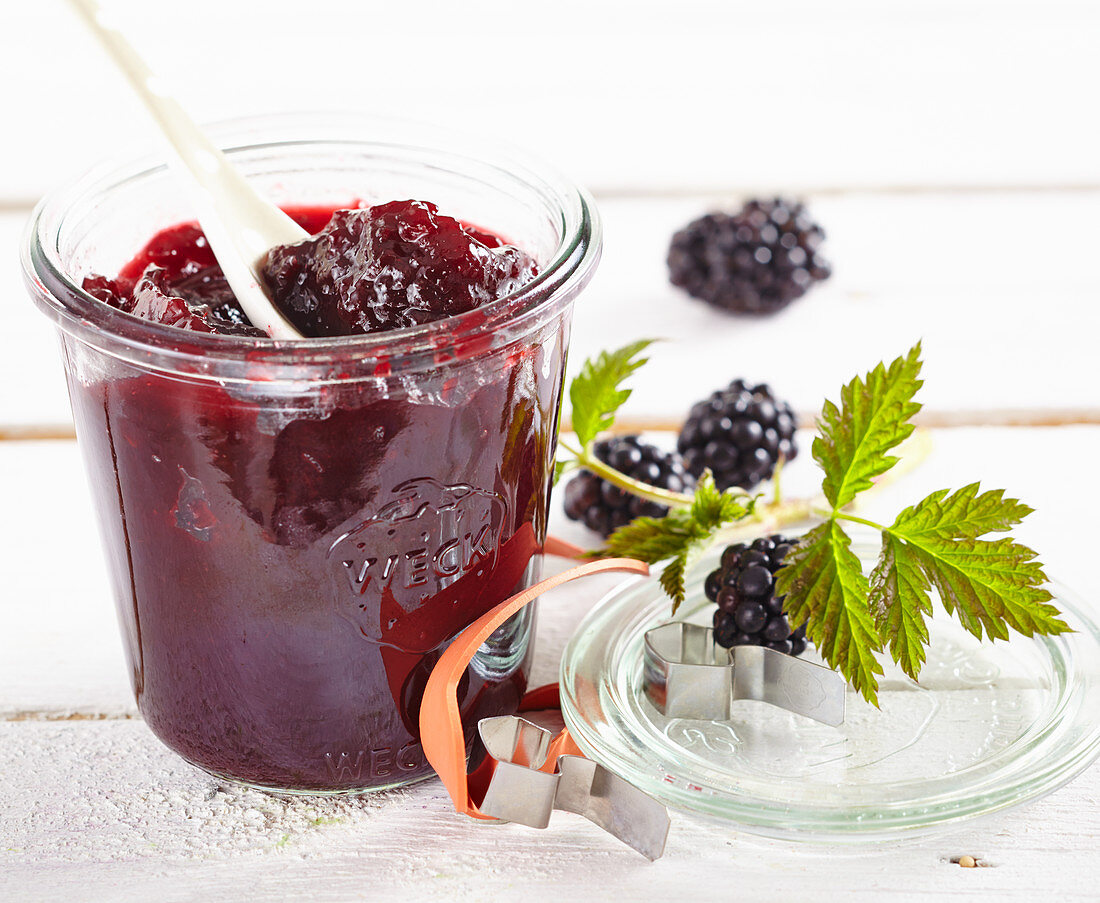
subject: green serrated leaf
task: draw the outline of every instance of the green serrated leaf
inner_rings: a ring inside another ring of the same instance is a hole
[[[965,628],[980,639],[985,634],[993,638],[1007,638],[1009,627],[1031,637],[1035,633],[1053,635],[1069,629],[1050,602],[1052,595],[1045,587],[1047,579],[1034,551],[1009,537],[987,540],[977,538],[985,533],[1006,531],[1033,510],[998,490],[981,493],[976,482],[948,495],[947,489],[934,492],[917,504],[903,510],[885,533],[894,538],[897,558],[911,568],[919,568],[925,580],[935,587],[947,612],[956,615]]]
[[[693,500],[690,512],[692,519],[701,524],[711,524],[715,522],[721,517],[723,505],[723,497],[715,482],[712,472],[708,469],[702,473],[697,482],[693,494]]]
[[[840,403],[825,402],[812,452],[824,472],[823,491],[832,507],[826,522],[810,532],[786,557],[786,564],[777,574],[777,593],[784,596],[791,623],[807,622],[807,637],[816,644],[821,655],[870,701],[875,699],[880,668],[874,658],[887,642],[893,660],[915,680],[924,664],[929,637],[927,618],[932,612],[932,589],[936,590],[945,608],[977,637],[1006,638],[1010,628],[1024,634],[1058,634],[1069,629],[1051,603],[1045,575],[1033,551],[1009,538],[981,539],[985,534],[1007,532],[1033,510],[999,490],[982,492],[977,482],[952,492],[941,489],[900,513],[891,528],[882,527],[882,551],[868,582],[838,522],[850,517],[840,510],[897,462],[889,452],[914,431],[910,420],[921,407],[912,399],[921,385],[919,342],[907,355],[851,381],[842,389]]]
[[[687,568],[687,551],[674,557],[662,571],[659,578],[659,582],[663,590],[672,601],[672,615],[676,612],[686,597],[685,575]]]
[[[686,577],[702,556],[709,544],[709,535],[705,540],[689,542],[682,551],[672,559],[662,571],[660,581],[662,587],[673,603],[671,613],[674,615],[686,597]]]
[[[569,391],[572,426],[582,446],[586,447],[599,433],[612,425],[615,413],[630,396],[632,390],[619,388],[624,380],[649,360],[638,356],[654,341],[646,339],[634,342],[612,352],[601,352],[595,360],[587,360],[579,373],[571,382]]]
[[[720,511],[714,522],[716,527],[722,526],[749,516],[754,512],[758,497],[748,497],[732,494],[728,490],[723,493]]]
[[[874,656],[883,646],[868,607],[868,584],[857,558],[850,548],[850,540],[837,523],[831,519],[808,532],[785,557],[785,564],[777,573],[777,594],[786,596],[785,604],[791,624],[805,623],[807,635],[827,663],[840,671],[847,681],[870,702],[877,706],[878,675],[883,669]]]
[[[697,484],[691,509],[675,509],[662,518],[640,517],[609,535],[605,547],[597,554],[634,557],[651,564],[670,559],[660,576],[661,586],[673,602],[673,614],[685,598],[685,576],[709,545],[714,535],[723,525],[746,516],[752,509],[752,500],[731,492],[719,492],[710,473],[706,471]]]
[[[925,660],[929,635],[925,618],[931,613],[930,585],[924,573],[898,539],[888,533],[883,533],[881,554],[869,579],[869,602],[879,635],[887,638],[891,656],[907,675],[916,680]]]
[[[1034,510],[1014,499],[1004,497],[1004,490],[993,490],[982,493],[976,481],[950,494],[946,489],[933,492],[916,505],[906,508],[897,516],[893,529],[904,532],[907,537],[914,538],[924,535],[964,538],[975,538],[991,532],[1004,532],[1021,521]]]
[[[694,492],[690,516],[703,530],[710,531],[731,522],[745,517],[752,512],[756,499],[732,490],[719,491],[712,474],[709,469],[704,471],[697,482]]]
[[[601,554],[606,555],[633,557],[652,564],[682,553],[690,542],[703,538],[705,534],[685,511],[674,511],[661,518],[639,517],[610,535]]]
[[[919,379],[921,346],[919,341],[904,358],[898,358],[887,367],[880,363],[862,379],[856,377],[841,390],[841,404],[839,408],[832,401],[826,401],[819,422],[819,434],[813,442],[812,453],[824,471],[823,492],[834,510],[844,507],[860,492],[870,487],[873,479],[891,468],[898,459],[886,453],[912,434],[911,418],[920,410],[921,405],[911,400],[923,382]]]
[[[1006,639],[1011,628],[1027,636],[1036,634],[1055,635],[1071,629],[1060,619],[1058,610],[1048,602],[1054,597],[1045,587],[1046,577],[1034,551],[1010,538],[987,540],[924,535],[906,544],[907,552],[937,591],[946,611],[955,615],[967,630],[980,639],[985,634],[994,639]]]

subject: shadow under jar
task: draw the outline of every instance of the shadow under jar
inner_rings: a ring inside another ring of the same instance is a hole
[[[448,642],[477,616],[538,578],[572,306],[599,258],[600,230],[590,198],[556,174],[523,158],[461,145],[409,126],[353,117],[295,117],[239,122],[213,131],[235,164],[271,198],[284,206],[335,206],[413,198],[435,202],[443,212],[501,236],[536,258],[540,274],[521,289],[471,312],[422,326],[370,335],[286,342],[189,332],[132,317],[93,299],[79,288],[85,274],[115,274],[157,231],[192,218],[186,202],[166,168],[147,161],[97,171],[44,199],[32,219],[23,250],[25,276],[35,302],[58,326],[78,438],[93,490],[138,707],[154,734],[185,759],[216,775],[262,788],[290,792],[352,792],[404,785],[430,775],[419,741],[418,713],[426,678]],[[479,718],[513,712],[527,684],[535,619],[531,607],[507,623],[481,648],[458,687],[468,741]]]

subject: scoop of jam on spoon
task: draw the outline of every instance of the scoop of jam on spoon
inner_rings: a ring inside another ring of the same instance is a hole
[[[70,0],[144,103],[190,177],[200,225],[232,291],[251,322],[275,339],[299,339],[303,335],[288,321],[268,297],[259,268],[272,247],[297,243],[311,236],[279,208],[262,198],[184,111],[95,0]]]

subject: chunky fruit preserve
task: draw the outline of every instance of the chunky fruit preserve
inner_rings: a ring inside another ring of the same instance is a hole
[[[112,363],[109,378],[70,365],[70,390],[104,528],[139,708],[152,730],[181,755],[210,772],[264,787],[300,791],[341,791],[403,784],[430,773],[419,743],[418,712],[424,684],[443,647],[472,620],[532,579],[545,522],[568,320],[558,319],[519,339],[462,350],[441,337],[436,364],[404,382],[391,379],[383,361],[376,379],[315,379],[292,391],[285,380],[266,382],[262,361],[248,383]],[[443,216],[429,203],[401,202],[356,210],[302,209],[290,211],[314,238],[270,253],[265,273],[274,298],[300,330],[311,336],[349,335],[421,324],[475,309],[535,278],[535,261],[498,238]],[[192,331],[255,337],[197,226],[183,224],[160,233],[115,277],[87,276],[88,293],[131,314]],[[514,711],[526,684],[533,615],[511,620],[482,647],[458,689],[468,737],[480,717]]]
[[[441,214],[433,204],[411,200],[355,209],[298,208],[286,211],[314,237],[299,243],[271,249],[262,269],[272,300],[303,335],[315,337],[350,335],[414,326],[470,311],[521,287],[536,275],[536,265],[528,255],[493,235]],[[113,279],[95,275],[84,278],[83,287],[96,298],[142,318],[195,331],[259,337],[265,333],[248,322],[197,224],[187,224],[161,232]]]

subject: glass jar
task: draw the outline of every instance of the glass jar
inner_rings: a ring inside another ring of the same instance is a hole
[[[294,116],[236,123],[211,131],[235,164],[272,200],[285,206],[342,206],[409,198],[433,201],[445,213],[504,237],[536,258],[540,274],[522,289],[471,312],[422,326],[370,335],[288,342],[188,332],[137,318],[98,302],[80,288],[89,272],[112,276],[159,230],[192,218],[184,194],[165,166],[149,160],[101,169],[43,199],[31,221],[23,251],[24,274],[36,304],[57,324],[78,438],[91,482],[138,707],[154,734],[185,759],[220,777],[285,792],[351,792],[405,785],[431,774],[418,742],[418,706],[425,681],[442,648],[476,616],[538,578],[538,551],[544,537],[572,304],[592,274],[601,247],[598,221],[590,198],[562,177],[517,155],[484,150],[416,127],[351,116]],[[506,624],[483,646],[459,689],[468,738],[481,717],[513,712],[526,685],[535,617],[525,613]]]

